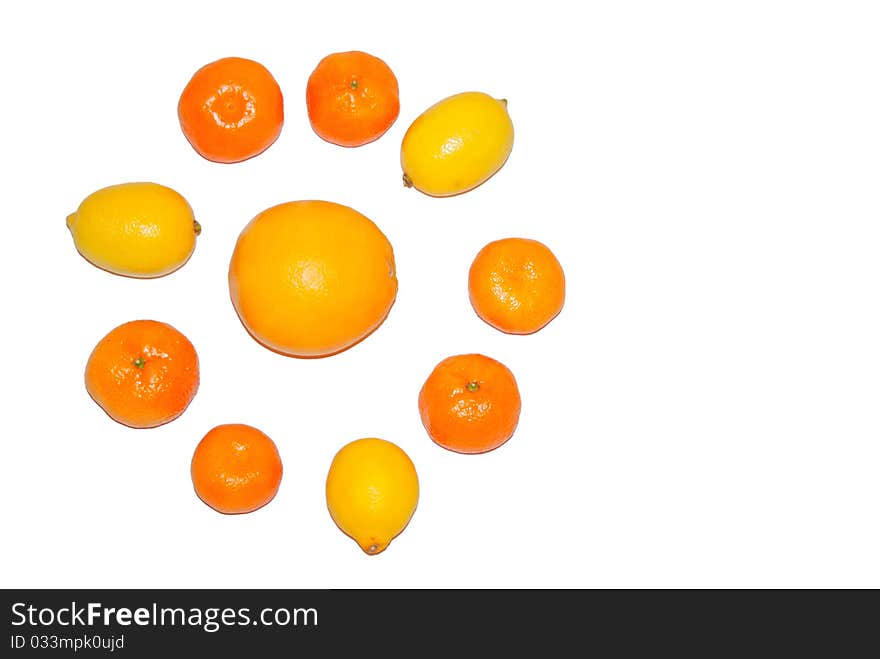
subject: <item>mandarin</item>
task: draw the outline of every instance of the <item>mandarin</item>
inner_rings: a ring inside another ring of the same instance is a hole
[[[178,116],[183,133],[196,151],[208,160],[221,163],[233,163],[243,161],[259,154],[269,147],[279,136],[284,120],[282,93],[275,79],[263,65],[252,60],[235,57],[228,57],[207,64],[198,70],[183,90],[178,103]]]
[[[199,366],[197,354],[191,342],[180,332],[168,324],[151,320],[135,320],[116,327],[98,342],[88,360],[85,371],[85,382],[88,393],[109,416],[118,422],[134,428],[150,428],[169,422],[183,413],[195,395],[199,384]]]
[[[480,354],[465,354],[445,358],[433,370],[419,392],[419,409],[422,422],[432,440],[440,446],[456,452],[469,454],[487,452],[499,447],[511,437],[517,425],[521,408],[521,398],[515,378],[509,369],[498,361]]]
[[[283,472],[282,462],[275,443],[260,430],[246,424],[226,424],[217,426],[209,431],[197,445],[191,463],[191,477],[195,491],[202,501],[219,512],[227,514],[237,514],[251,512],[265,505],[273,499],[279,488]]]
[[[500,331],[513,334],[531,334],[541,329],[560,313],[565,300],[565,278],[561,265],[551,250],[545,245],[535,240],[520,238],[508,238],[492,242],[481,249],[470,267],[468,285],[471,304],[480,318]]]
[[[347,147],[357,147],[376,140],[387,131],[399,115],[399,93],[397,79],[386,63],[377,57],[361,51],[350,51],[331,54],[323,58],[309,77],[306,93],[307,110],[312,129],[323,139],[334,144]]]

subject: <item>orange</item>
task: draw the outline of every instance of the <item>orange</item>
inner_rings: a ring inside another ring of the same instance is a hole
[[[257,155],[269,147],[279,136],[283,122],[283,100],[281,90],[272,75],[263,65],[248,59],[229,57],[209,63],[197,71],[182,92],[178,106],[178,116],[183,133],[197,152],[208,160],[221,163],[232,163],[242,161]]]
[[[217,426],[208,432],[197,445],[191,463],[191,476],[196,494],[209,506],[222,513],[234,514],[251,512],[269,503],[278,491],[283,473],[282,463],[275,443],[260,430],[245,424],[227,424]]]
[[[228,278],[232,302],[243,324],[257,341],[282,354],[300,357],[319,357],[337,353],[357,343],[378,327],[386,317],[396,297],[397,287],[393,250],[386,237],[371,220],[351,208],[326,201],[296,201],[273,207],[257,215],[240,234],[231,259]]]
[[[480,354],[465,354],[447,358],[439,363],[428,377],[419,394],[419,410],[423,424],[433,441],[444,448],[461,453],[482,453],[499,447],[511,437],[517,425],[521,407],[521,399],[516,381],[510,370],[498,361]]]
[[[477,255],[470,268],[469,275],[469,293],[471,304],[476,312],[485,322],[504,332],[514,334],[528,334],[536,332],[548,324],[562,309],[565,296],[565,278],[561,265],[549,248],[537,241],[523,238],[507,238],[489,243]]]
[[[313,129],[324,140],[340,146],[355,147],[374,141],[387,131],[397,118],[399,113],[398,82],[393,72],[383,60],[364,52],[351,51],[331,54],[322,59],[309,77],[306,94],[308,115]]]
[[[168,324],[151,320],[136,320],[118,326],[101,339],[90,355],[85,370],[85,382],[88,393],[109,416],[118,422],[134,428],[150,428],[169,422],[183,413],[195,395],[199,384],[199,364],[195,348],[184,335]]]

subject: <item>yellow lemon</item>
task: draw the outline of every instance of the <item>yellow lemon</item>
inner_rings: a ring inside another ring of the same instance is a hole
[[[405,185],[419,190],[429,195],[442,197],[454,195],[473,189],[488,179],[502,167],[512,150],[514,135],[513,125],[507,110],[507,100],[498,100],[482,92],[464,92],[444,99],[423,112],[411,125],[404,136],[401,149],[401,163]]]
[[[354,441],[341,448],[332,461],[326,483],[326,498],[331,517],[341,530],[355,540],[367,554],[374,555],[386,549],[391,540],[403,531],[413,514],[418,503],[419,485],[416,470],[408,455],[394,443],[378,438],[367,438]]]
[[[115,185],[98,190],[84,199],[77,210],[66,218],[77,249],[82,256],[98,267],[117,274],[141,278],[159,277],[177,269],[186,262],[194,250],[196,237],[201,229],[188,202],[176,191],[156,183],[139,182]]]

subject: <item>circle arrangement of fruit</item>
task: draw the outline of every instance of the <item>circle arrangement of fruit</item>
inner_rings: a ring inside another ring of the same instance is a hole
[[[356,210],[330,201],[307,200],[284,203],[260,212],[241,231],[229,263],[228,293],[244,328],[264,347],[288,358],[326,358],[350,348],[378,329],[392,308],[398,290],[393,247],[377,225]],[[170,274],[185,264],[193,252],[201,229],[188,202],[176,191],[151,181],[112,185],[89,194],[66,220],[77,250],[87,261],[109,272],[134,278],[154,278]],[[149,429],[172,421],[183,414],[199,389],[199,359],[192,342],[166,321],[135,319],[111,330],[97,342],[87,361],[84,380],[89,395],[114,421],[133,428]],[[482,185],[502,168],[513,148],[514,132],[506,101],[480,92],[465,92],[443,99],[419,115],[404,134],[400,155],[403,184],[433,197],[459,195]],[[181,94],[177,111],[182,133],[199,155],[213,162],[231,164],[257,156],[277,140],[284,121],[284,100],[274,76],[258,62],[229,56],[199,68]],[[418,408],[426,433],[438,446],[464,455],[498,449],[514,435],[522,403],[514,374],[502,363],[482,354],[463,354],[440,359],[418,394]],[[326,482],[326,506],[335,524],[369,555],[379,554],[406,527],[418,504],[419,483],[415,464],[398,445],[380,438],[361,438],[340,448],[329,466]],[[539,331],[559,314],[565,299],[564,270],[548,247],[532,238],[499,237],[475,255],[468,277],[469,298],[476,315],[501,332],[525,335]],[[367,53],[354,51],[329,55],[319,62],[306,84],[307,112],[314,133],[331,144],[352,149],[380,138],[399,117],[398,80],[384,61]],[[210,430],[196,446],[190,467],[195,495],[220,514],[246,514],[272,502],[283,478],[282,458],[273,440],[258,429],[244,424],[222,424]]]

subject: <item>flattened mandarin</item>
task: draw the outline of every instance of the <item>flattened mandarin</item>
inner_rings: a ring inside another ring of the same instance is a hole
[[[279,488],[283,471],[282,462],[275,443],[260,430],[246,424],[227,424],[217,426],[208,432],[196,447],[191,464],[191,476],[196,494],[208,505],[221,513],[236,514],[251,512],[267,504],[273,499]]]
[[[449,357],[440,362],[429,375],[419,394],[419,410],[424,427],[433,441],[444,448],[461,453],[480,453],[490,451],[504,444],[512,435],[518,423],[521,407],[521,399],[516,381],[511,371],[498,361],[480,354],[466,354]]]
[[[248,159],[264,151],[278,138],[284,121],[283,100],[281,90],[271,73],[261,64],[252,60],[235,57],[228,57],[207,64],[197,71],[182,92],[178,105],[178,116],[183,133],[196,151],[206,159],[221,163],[234,163]]]
[[[398,83],[394,74],[385,62],[377,57],[361,51],[350,51],[331,54],[322,59],[309,77],[306,93],[307,111],[313,130],[323,139],[334,144],[347,147],[357,147],[376,140],[387,131],[397,118],[399,113]]]
[[[136,428],[150,428],[169,422],[183,413],[195,395],[199,384],[199,367],[197,354],[192,344],[183,334],[168,324],[150,320],[136,320],[118,326],[101,339],[92,352],[86,365],[85,380],[88,393],[109,416],[120,423]]]
[[[503,332],[514,334],[531,334],[541,329],[560,313],[565,300],[565,278],[561,265],[549,248],[538,241],[521,238],[507,238],[487,244],[477,255],[470,268],[468,285],[471,304],[476,312],[484,321]]]

